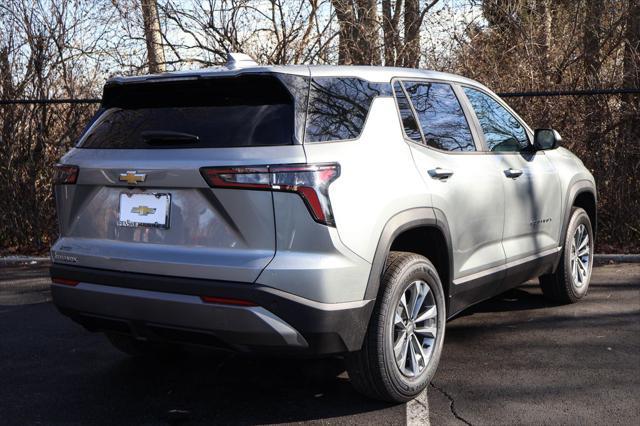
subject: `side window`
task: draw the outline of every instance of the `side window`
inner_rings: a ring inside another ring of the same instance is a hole
[[[511,113],[490,96],[480,91],[469,88],[464,88],[465,93],[475,111],[483,131],[489,151],[508,152],[520,151],[529,147],[529,141],[525,129]]]
[[[475,146],[470,129],[461,106],[451,86],[445,83],[436,83],[404,81],[403,84],[410,98],[415,111],[427,145],[440,150],[462,152],[475,151]]]
[[[419,129],[412,111],[410,103],[405,94],[400,82],[396,81],[393,86],[400,115],[405,133],[409,138],[417,142],[422,142],[422,136]]]
[[[305,140],[307,142],[318,142],[354,139],[359,137],[363,128],[373,99],[378,96],[391,96],[390,83],[375,83],[356,78],[319,77],[312,79],[310,88]]]

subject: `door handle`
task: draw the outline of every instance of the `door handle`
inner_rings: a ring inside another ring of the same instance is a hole
[[[451,170],[445,169],[438,167],[434,169],[428,170],[429,175],[433,178],[438,179],[444,179],[448,178],[454,174],[455,173]]]
[[[522,175],[523,173],[523,171],[519,169],[510,168],[505,170],[504,171],[505,175],[510,178],[516,178]]]

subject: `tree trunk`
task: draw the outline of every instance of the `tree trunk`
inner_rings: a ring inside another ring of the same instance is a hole
[[[380,65],[381,63],[379,44],[379,25],[377,13],[377,0],[358,0],[359,6],[359,26],[361,30],[360,45],[360,63],[368,65]]]
[[[584,21],[583,46],[584,51],[583,62],[585,73],[585,82],[588,87],[598,88],[600,83],[601,51],[600,45],[602,33],[601,22],[601,16],[604,9],[603,0],[587,0],[586,3]]]
[[[156,0],[140,0],[143,18],[145,39],[147,47],[149,73],[165,72],[165,58],[162,41],[162,37]]]
[[[604,5],[602,0],[586,0],[586,6],[584,11],[583,32],[583,55],[584,81],[585,89],[593,88],[594,89],[599,88],[600,84],[601,52],[601,18]],[[596,175],[602,170],[605,163],[603,145],[600,139],[603,132],[603,110],[605,101],[596,96],[590,104],[584,115],[584,127],[586,130],[586,143],[589,150],[594,155],[596,167]],[[600,176],[595,176],[597,180]]]
[[[404,19],[404,44],[402,65],[406,67],[417,68],[419,64],[420,56],[420,29],[422,22],[422,16],[420,9],[419,0],[405,0]]]
[[[395,66],[399,64],[398,49],[400,48],[399,25],[399,21],[403,4],[403,0],[396,0],[394,8],[392,10],[391,0],[382,0],[382,23],[384,47],[384,64],[387,66]]]
[[[352,6],[351,1],[347,0],[330,0],[336,12],[336,16],[339,23],[339,54],[338,63],[341,65],[349,65],[353,63],[352,54],[354,39],[355,12]]]
[[[385,65],[389,66],[395,63],[394,53],[394,45],[393,41],[395,28],[392,23],[391,0],[382,0],[382,23],[384,47],[383,52]]]
[[[623,87],[628,88],[636,88],[640,87],[640,3],[636,0],[629,0],[625,33],[623,72]],[[625,98],[631,100],[631,95],[625,95]],[[635,119],[640,119],[637,115]]]
[[[545,90],[551,90],[552,86],[552,81],[551,54],[550,54],[552,38],[553,17],[552,6],[552,0],[544,0],[541,5],[540,13],[542,20],[542,29],[540,37],[540,53],[539,58],[540,64],[539,68]],[[551,104],[547,98],[544,103],[544,107],[540,121],[543,127],[552,127],[551,122]]]
[[[381,63],[378,39],[378,31],[377,4],[376,0],[332,0],[332,4],[336,13],[340,28],[339,35],[339,64],[379,65]]]

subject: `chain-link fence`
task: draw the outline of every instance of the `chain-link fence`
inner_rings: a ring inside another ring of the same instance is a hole
[[[563,135],[565,146],[577,154],[596,177],[599,195],[599,221],[598,252],[640,252],[640,152],[639,117],[640,89],[607,89],[596,91],[584,91],[500,93],[533,127],[554,127]],[[53,165],[72,146],[99,105],[100,99],[65,99],[61,100],[0,100],[0,254],[32,254],[45,252],[58,234],[51,183]]]

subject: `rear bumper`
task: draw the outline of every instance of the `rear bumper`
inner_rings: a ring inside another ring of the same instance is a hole
[[[361,346],[373,306],[373,301],[325,304],[306,299],[269,287],[252,284],[172,277],[87,268],[55,264],[51,268],[51,277],[80,281],[77,286],[52,284],[53,302],[62,312],[92,331],[111,331],[130,334],[140,338],[222,346],[245,352],[268,352],[317,355],[340,353],[358,350]],[[236,306],[203,302],[199,296],[210,296],[250,301],[258,306]]]

